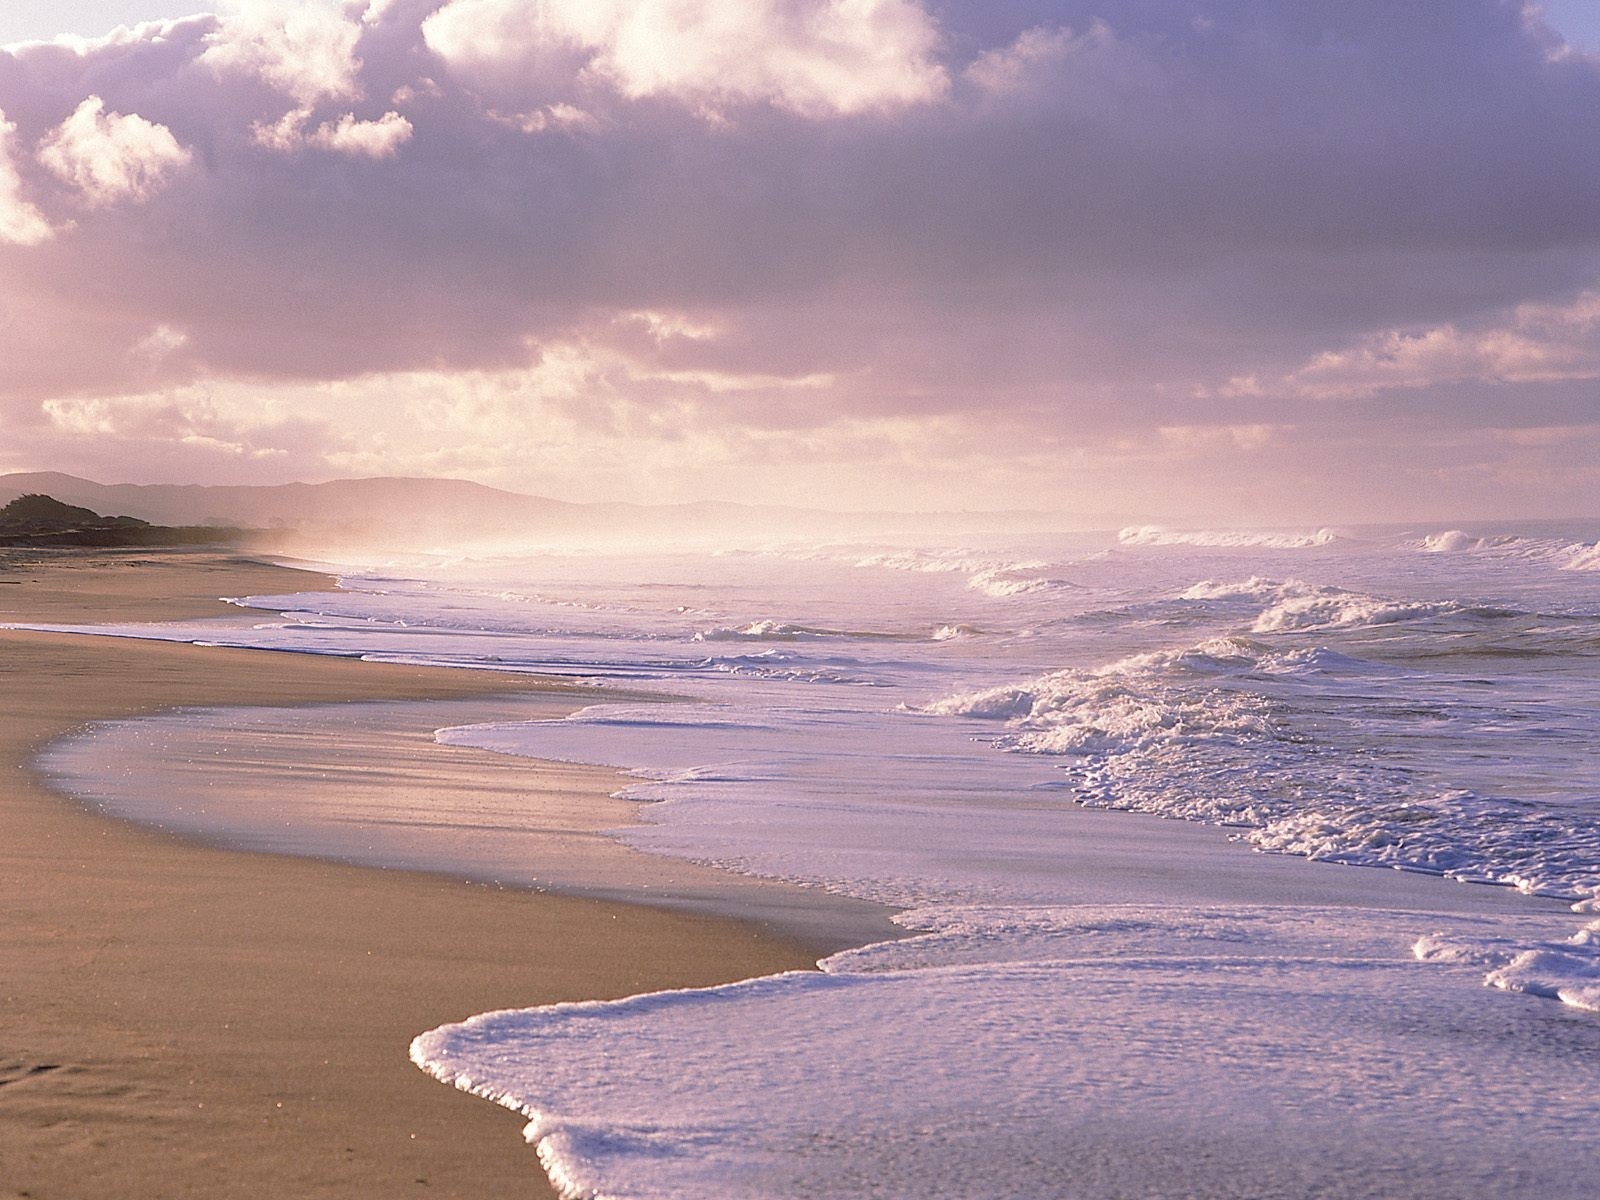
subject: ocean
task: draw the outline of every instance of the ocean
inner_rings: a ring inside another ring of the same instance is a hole
[[[968,544],[785,543],[394,556],[338,564],[340,592],[237,599],[242,618],[98,632],[573,677],[603,690],[571,717],[440,722],[437,740],[516,756],[622,768],[639,819],[612,835],[635,849],[891,906],[907,936],[840,952],[811,972],[626,1000],[489,1014],[420,1034],[410,1052],[424,1071],[526,1113],[542,1164],[566,1195],[619,1197],[1468,1196],[1527,1189],[1549,1196],[1592,1197],[1600,1163],[1600,737],[1600,525],[1541,523],[1462,528],[1175,531],[972,538]],[[485,843],[409,810],[336,847],[191,794],[205,782],[107,770],[107,761],[239,717],[201,711],[98,726],[47,751],[43,764],[62,787],[111,812],[253,846],[405,865],[386,837],[438,837],[423,865],[481,878]],[[527,815],[496,808],[501,857]]]

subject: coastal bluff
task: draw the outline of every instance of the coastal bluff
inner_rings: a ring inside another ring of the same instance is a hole
[[[24,494],[0,508],[0,548],[96,548],[190,546],[237,542],[249,531],[227,526],[161,526],[130,516],[104,516],[88,508],[71,505],[41,493]]]

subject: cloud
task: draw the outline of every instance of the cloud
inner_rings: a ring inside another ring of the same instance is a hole
[[[370,0],[362,15],[362,23],[370,25],[375,24],[382,20],[394,5],[396,0]]]
[[[237,0],[208,39],[208,46],[198,61],[220,74],[259,78],[304,106],[326,98],[351,99],[359,95],[358,73],[362,64],[354,53],[362,30],[361,20],[348,17],[343,7],[325,0]]]
[[[92,207],[147,199],[165,186],[174,172],[191,163],[191,152],[180,146],[170,131],[135,114],[108,113],[100,96],[89,96],[78,107],[75,112],[41,143],[38,160],[58,177],[76,188],[83,203]]]
[[[995,93],[1013,92],[1045,78],[1052,66],[1071,52],[1074,38],[1071,30],[1040,26],[1025,31],[1007,46],[985,51],[966,67],[963,75],[983,89]],[[1096,22],[1092,36],[1102,38],[1109,36],[1109,30],[1102,22]]]
[[[833,115],[890,110],[937,99],[946,92],[947,74],[935,57],[940,37],[930,14],[911,0],[536,0],[452,0],[422,23],[427,46],[465,77],[547,70],[553,65],[608,83],[628,98],[665,97],[691,104],[768,102],[803,114]]]
[[[346,114],[333,123],[321,126],[308,137],[309,144],[336,152],[375,158],[392,157],[414,132],[411,122],[393,110],[374,120],[359,120],[352,114]]]
[[[1006,504],[1029,492],[1139,505],[1340,501],[1337,475],[1372,467],[1374,506],[1411,494],[1419,471],[1488,480],[1511,431],[1557,475],[1598,421],[1593,319],[1581,298],[1600,292],[1600,160],[1591,152],[1600,68],[1504,0],[1428,5],[1287,5],[1275,0],[1212,0],[1200,22],[1189,5],[1129,0],[1025,0],[965,5],[899,0],[389,0],[383,3],[238,3],[224,13],[0,52],[0,417],[3,427],[85,456],[91,435],[140,446],[141,460],[220,473],[221,451],[198,449],[176,416],[69,436],[43,405],[202,412],[199,438],[282,453],[228,458],[229,470],[269,479],[365,468],[474,470],[505,484],[584,486],[581,446],[621,463],[629,437],[664,464],[677,444],[718,466],[670,480],[653,471],[604,477],[642,500],[655,489],[801,486],[807,462],[833,493]],[[522,469],[547,420],[559,424],[566,448]],[[1221,473],[1255,482],[1227,501]]]
[[[0,244],[27,246],[36,245],[52,237],[51,227],[40,210],[22,196],[22,182],[12,156],[17,127],[6,119],[4,111],[0,109]]]
[[[181,350],[188,342],[187,334],[166,324],[159,324],[131,349],[134,354],[145,357],[153,361],[159,361]]]
[[[1531,304],[1517,306],[1506,320],[1467,330],[1450,324],[1412,331],[1390,330],[1370,335],[1351,348],[1320,353],[1283,381],[1285,389],[1295,394],[1327,399],[1369,396],[1388,389],[1417,389],[1470,381],[1504,384],[1600,379],[1600,292],[1586,291],[1567,305]],[[1259,380],[1248,385],[1260,392]]]
[[[485,113],[489,120],[529,135],[555,130],[575,131],[582,130],[595,131],[603,128],[603,123],[592,114],[569,104],[558,102],[537,109],[507,114],[490,108]]]
[[[76,397],[45,402],[42,429],[21,433],[22,444],[49,444],[69,449],[76,464],[94,474],[117,473],[119,460],[131,454],[165,466],[192,469],[198,464],[222,471],[263,470],[292,457],[295,448],[304,443],[306,424],[254,416],[214,400],[204,389],[184,389],[177,392],[114,397]],[[327,430],[314,430],[318,441],[327,446]]]
[[[414,135],[414,125],[394,110],[375,120],[362,120],[350,113],[311,129],[306,128],[312,112],[308,109],[296,109],[270,125],[258,123],[255,127],[256,140],[263,145],[282,152],[293,152],[309,146],[337,153],[377,159],[390,158]]]

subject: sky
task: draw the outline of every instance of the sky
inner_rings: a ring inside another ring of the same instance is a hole
[[[848,508],[1047,508],[1124,520],[1277,524],[1594,515],[1600,499],[1600,3],[1159,0],[238,0],[196,17],[165,0],[12,1],[0,21],[0,322],[0,470],[64,470],[109,482],[273,483],[378,474],[453,476],[572,500],[742,500]]]

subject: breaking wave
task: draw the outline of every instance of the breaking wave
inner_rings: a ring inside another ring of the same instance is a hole
[[[1059,575],[1059,565],[1040,559],[1009,560],[973,554],[968,551],[942,552],[914,551],[898,551],[889,553],[877,553],[854,559],[857,567],[932,573],[958,573],[967,575],[969,588],[995,598],[1003,598],[1076,588],[1078,584]]]
[[[1404,673],[1322,647],[1282,651],[1242,637],[1225,637],[1177,650],[1130,657],[1099,668],[1058,670],[1023,683],[951,696],[924,707],[923,712],[1001,722],[993,744],[1014,752],[1064,757],[1078,800],[1089,806],[1143,811],[1201,822],[1249,827],[1248,841],[1259,848],[1348,864],[1398,867],[1569,898],[1600,895],[1600,797],[1570,805],[1534,806],[1515,798],[1488,795],[1421,774],[1405,762],[1371,754],[1370,744],[1455,732],[1477,746],[1474,723],[1485,719],[1461,701],[1405,695]]]
[[[1570,558],[1564,565],[1564,569],[1584,571],[1600,571],[1600,541],[1593,545],[1575,547]]]
[[[1397,600],[1349,591],[1338,587],[1314,585],[1295,579],[1281,581],[1252,577],[1241,582],[1203,581],[1185,590],[1180,598],[1187,601],[1243,602],[1262,606],[1250,629],[1256,633],[1297,632],[1386,625],[1457,615],[1489,620],[1529,615],[1518,610],[1448,601]]]
[[[1325,546],[1338,540],[1339,535],[1329,528],[1303,533],[1238,530],[1181,531],[1153,525],[1126,527],[1118,533],[1119,543],[1128,546],[1186,546],[1216,548],[1296,549]]]
[[[979,572],[969,579],[968,587],[997,598],[1056,591],[1075,588],[1076,584],[1066,579],[1038,573],[1039,567],[1031,566],[1017,566],[999,567]]]
[[[795,624],[773,620],[758,620],[741,626],[712,628],[695,633],[691,640],[698,643],[715,642],[793,642],[829,639],[865,640],[904,640],[904,635],[878,631],[836,629]]]
[[[1426,536],[1413,545],[1423,553],[1446,554],[1471,553],[1547,564],[1565,570],[1591,571],[1600,569],[1600,543],[1579,542],[1558,538],[1531,537],[1507,534],[1473,535],[1458,528]]]

